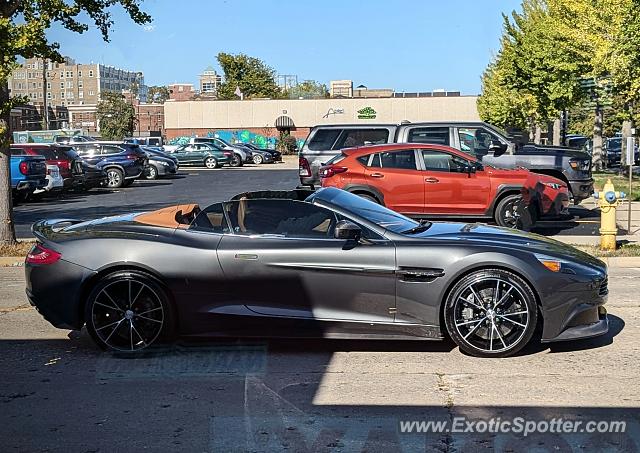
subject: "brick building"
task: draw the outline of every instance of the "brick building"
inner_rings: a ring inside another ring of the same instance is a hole
[[[190,100],[194,97],[196,93],[193,84],[183,83],[175,83],[167,86],[169,93],[169,99],[177,101],[186,101]]]

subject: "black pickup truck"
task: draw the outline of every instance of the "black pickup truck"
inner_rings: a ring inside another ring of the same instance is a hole
[[[392,143],[430,143],[450,146],[480,158],[483,163],[503,168],[523,167],[535,172],[555,177],[568,183],[575,205],[593,194],[593,180],[591,172],[591,156],[586,152],[570,148],[523,143],[498,128],[482,122],[446,122],[410,123],[406,122],[399,125],[389,124],[325,125],[313,127],[299,152],[299,172],[301,184],[305,186],[315,186],[320,184],[318,173],[320,166],[339,153],[340,149],[371,144]]]

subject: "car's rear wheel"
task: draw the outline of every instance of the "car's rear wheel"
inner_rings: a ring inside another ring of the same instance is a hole
[[[520,277],[510,272],[500,269],[488,269],[471,272],[456,283],[449,293],[445,302],[444,317],[447,332],[464,353],[480,357],[503,357],[515,354],[529,342],[535,330],[537,321],[537,308],[535,295],[529,285]]]
[[[204,162],[205,167],[206,167],[210,169],[214,169],[218,167],[218,163],[216,159],[213,157],[210,156],[206,158]]]
[[[258,154],[254,154],[252,158],[254,164],[258,165],[263,164],[264,160],[263,156]]]
[[[107,171],[107,187],[112,188],[119,188],[123,186],[124,180],[124,174],[120,169],[116,168],[109,168]]]
[[[514,194],[505,196],[498,204],[496,208],[494,217],[497,224],[504,227],[517,228],[519,225],[520,210],[522,202],[522,196]]]
[[[115,351],[134,352],[155,344],[161,339],[169,339],[172,335],[173,315],[167,294],[161,285],[154,279],[144,273],[136,271],[119,271],[108,275],[101,279],[90,294],[85,307],[85,318],[88,331],[95,342],[103,349]]]
[[[158,171],[155,166],[152,165],[148,167],[145,177],[145,179],[149,180],[153,180],[157,179],[158,175]]]
[[[243,164],[242,158],[239,154],[235,153],[234,153],[229,163],[229,166],[234,167],[241,167]]]

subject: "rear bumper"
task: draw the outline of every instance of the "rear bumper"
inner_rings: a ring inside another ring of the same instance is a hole
[[[29,301],[47,321],[57,328],[70,329],[76,330],[81,328],[84,323],[84,315],[80,300],[83,282],[95,273],[87,269],[64,260],[61,260],[51,265],[25,265],[26,287],[26,293]]]
[[[577,204],[586,199],[592,196],[594,191],[593,186],[594,182],[593,178],[582,180],[578,180],[570,181],[569,183],[574,200],[574,203]]]
[[[16,186],[14,190],[21,192],[31,192],[35,190],[45,188],[48,184],[46,177],[41,179],[34,179],[19,181]]]

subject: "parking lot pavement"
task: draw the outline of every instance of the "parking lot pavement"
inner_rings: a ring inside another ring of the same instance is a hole
[[[521,451],[529,448],[544,451],[637,451],[640,447],[640,389],[638,385],[640,342],[640,269],[611,269],[608,310],[611,316],[611,333],[598,339],[547,346],[533,345],[517,357],[506,359],[478,359],[465,356],[447,343],[380,341],[227,341],[185,343],[134,358],[118,357],[97,351],[86,334],[54,329],[25,303],[22,269],[2,268],[0,272],[0,437],[3,451],[190,451],[194,452],[277,451],[380,451]],[[529,435],[487,432],[481,423],[493,419],[503,421],[521,417],[528,422],[551,422],[554,417],[579,422],[620,420],[626,422],[626,433],[604,434],[542,432]],[[411,434],[401,433],[401,421],[455,422],[462,416],[480,432]]]
[[[184,167],[178,175],[172,178],[152,181],[136,181],[132,187],[115,190],[96,189],[84,194],[67,194],[61,199],[50,198],[40,202],[23,204],[14,209],[17,235],[20,239],[32,237],[30,227],[36,221],[46,217],[70,218],[87,220],[109,215],[115,215],[132,212],[152,210],[175,204],[196,202],[203,206],[229,198],[241,192],[253,190],[282,189],[291,189],[296,187],[299,183],[296,161],[288,156],[286,162],[279,164],[252,166],[248,165],[241,168],[226,168],[211,170]],[[534,232],[546,235],[599,236],[599,213],[581,206],[570,208],[575,220],[567,221],[550,221],[540,222]]]

